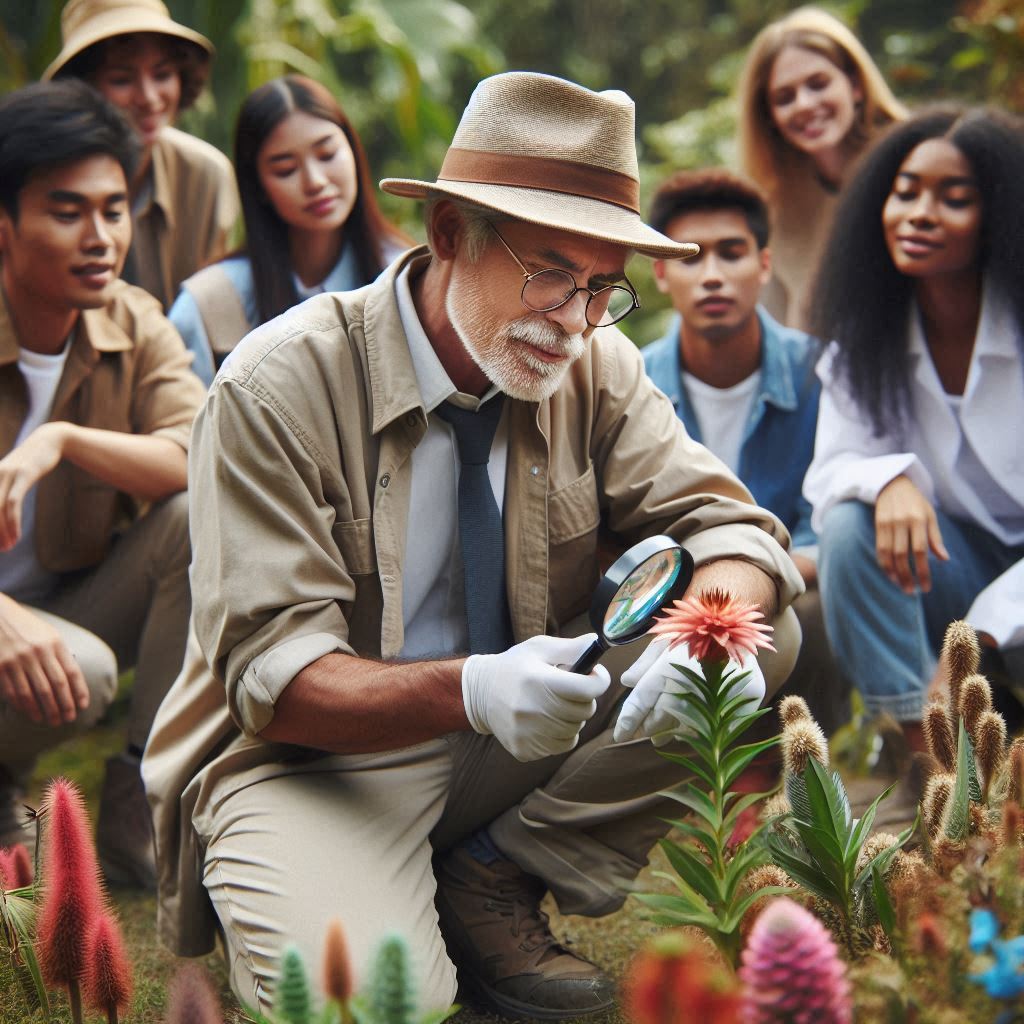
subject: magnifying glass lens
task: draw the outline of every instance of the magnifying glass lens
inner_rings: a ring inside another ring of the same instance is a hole
[[[679,576],[683,563],[682,551],[678,547],[656,553],[636,567],[621,585],[609,605],[604,618],[603,628],[604,636],[612,643],[633,633],[646,631],[652,618],[661,607]]]

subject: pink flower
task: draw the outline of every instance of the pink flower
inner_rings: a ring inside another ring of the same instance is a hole
[[[755,656],[759,648],[775,651],[768,637],[773,628],[758,621],[764,617],[755,605],[743,604],[723,590],[713,588],[673,602],[672,608],[665,610],[648,632],[670,638],[669,649],[685,643],[696,660],[733,661],[741,664],[747,652]]]
[[[100,912],[93,922],[87,938],[83,992],[86,1004],[99,1013],[105,1013],[111,1022],[116,1021],[118,1013],[126,1011],[130,1005],[132,988],[132,973],[131,964],[126,954],[121,933],[115,920],[108,912]]]

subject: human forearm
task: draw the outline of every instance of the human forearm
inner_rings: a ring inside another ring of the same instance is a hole
[[[273,718],[260,734],[264,739],[306,746],[342,754],[365,753],[400,748],[432,739],[452,731],[470,728],[463,704],[461,680],[464,659],[407,663],[375,662],[345,654],[331,653],[314,661],[294,677],[276,701]]]
[[[766,621],[771,621],[779,612],[778,592],[775,584],[770,576],[760,568],[748,562],[736,559],[720,559],[703,564],[696,569],[689,590],[693,594],[716,587],[727,592],[742,602],[756,605],[763,614]]]
[[[184,490],[187,484],[187,455],[178,443],[165,437],[131,434],[85,427],[69,423],[54,423],[46,425],[57,430],[63,457],[104,482],[128,494],[147,500],[157,500]]]

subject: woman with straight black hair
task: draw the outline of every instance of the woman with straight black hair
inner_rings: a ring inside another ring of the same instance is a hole
[[[195,357],[193,368],[208,385],[222,361],[246,333],[320,291],[348,291],[368,283],[411,242],[381,214],[375,199],[374,185],[359,137],[334,97],[319,83],[295,74],[265,83],[245,99],[237,120],[234,153],[247,241],[239,253],[205,269],[187,279],[169,315]]]
[[[828,633],[839,663],[861,690],[869,712],[887,711],[902,723],[911,749],[923,749],[921,718],[927,689],[943,685],[946,666],[936,665],[936,654],[949,621],[966,617],[988,647],[997,648],[1012,675],[1024,650],[1024,466],[1018,434],[1024,418],[1024,130],[1018,121],[996,110],[945,107],[928,110],[889,130],[860,166],[840,206],[818,278],[813,326],[820,337],[833,339],[818,369],[823,385],[815,457],[804,484],[821,540],[820,575]]]

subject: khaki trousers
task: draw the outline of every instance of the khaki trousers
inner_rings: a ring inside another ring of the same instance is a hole
[[[344,926],[359,987],[382,938],[396,932],[409,943],[419,1010],[448,1007],[456,994],[456,976],[438,928],[432,858],[485,825],[504,854],[547,883],[562,912],[598,916],[620,908],[653,843],[668,830],[660,816],[678,816],[679,806],[658,793],[682,781],[681,768],[660,756],[647,739],[613,745],[612,728],[623,691],[617,676],[640,654],[640,644],[610,652],[604,659],[614,680],[573,752],[524,764],[515,760],[493,738],[463,731],[402,750],[367,755],[319,756],[297,750],[296,762],[280,765],[281,773],[212,800],[192,822],[206,850],[203,879],[220,921],[233,991],[249,1006],[268,1006],[284,945],[296,944],[312,970],[319,969],[327,926],[336,917]],[[791,671],[800,645],[800,629],[795,615],[789,610],[775,622],[778,653],[760,658],[771,694]]]
[[[117,538],[104,562],[92,569],[64,576],[52,597],[32,608],[56,628],[81,667],[90,693],[90,706],[72,723],[55,728],[37,724],[0,701],[0,761],[17,779],[26,777],[39,753],[92,728],[116,694],[118,672],[136,667],[126,741],[143,748],[158,707],[181,668],[191,604],[188,577],[190,555],[187,496],[184,492],[158,503]]]

